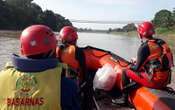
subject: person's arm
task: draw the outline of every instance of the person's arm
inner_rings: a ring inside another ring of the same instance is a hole
[[[82,110],[81,106],[80,105],[80,98],[78,94],[78,86],[76,82],[69,78],[62,77],[61,80],[61,106],[62,110]]]
[[[73,98],[72,99],[73,103],[72,110],[82,110],[80,103],[80,95],[78,94],[80,89],[79,88],[77,84],[77,83],[73,85],[75,85],[72,89],[73,92],[72,95]]]
[[[139,71],[139,70],[145,61],[150,55],[150,53],[149,46],[145,43],[146,44],[142,44],[139,49],[137,53],[137,56],[136,65],[133,65],[129,68],[134,71]]]

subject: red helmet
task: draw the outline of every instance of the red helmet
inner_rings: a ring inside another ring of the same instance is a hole
[[[55,48],[56,48],[57,42],[55,35],[51,29],[43,25],[33,25],[28,27],[24,30],[23,31],[21,34],[20,38],[21,46],[21,54],[24,56],[36,55],[38,54],[45,53]]]
[[[155,33],[154,26],[149,22],[142,22],[139,26],[137,32],[143,37],[147,37],[154,34]]]
[[[65,42],[69,43],[78,39],[78,37],[77,33],[74,28],[73,28],[69,26],[66,26],[62,28],[59,34],[59,38],[57,38],[63,42]]]

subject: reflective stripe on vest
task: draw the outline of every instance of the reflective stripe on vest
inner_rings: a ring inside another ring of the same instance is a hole
[[[60,86],[62,67],[66,65],[59,64],[56,68],[45,70],[47,71],[31,73],[27,72],[22,72],[18,71],[14,68],[12,68],[13,65],[9,62],[8,62],[6,66],[12,66],[9,68],[4,70],[0,72],[0,88],[1,86],[0,93],[0,110],[49,110],[61,110],[60,91]]]

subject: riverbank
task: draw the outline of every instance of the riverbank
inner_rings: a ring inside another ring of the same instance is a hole
[[[171,49],[174,54],[175,54],[175,27],[174,27],[170,29],[164,29],[160,28],[156,29],[156,34],[154,36],[157,38],[163,39],[166,43],[167,41],[167,44],[169,44]],[[134,37],[137,36],[137,31],[132,31],[130,32],[111,32],[110,34],[122,35]]]
[[[0,37],[8,37],[15,38],[19,38],[21,31],[7,30],[0,30]]]
[[[158,35],[160,34],[156,35],[158,39],[159,38],[160,38],[166,41],[169,45],[171,49],[175,56],[175,34],[162,34]]]
[[[171,49],[172,49],[172,50],[175,55],[175,28],[172,28],[168,30],[159,28],[160,29],[156,29],[156,33],[158,34],[154,35],[158,38],[160,38],[164,40],[169,44]],[[15,38],[19,38],[21,31],[17,31],[5,30],[0,30],[0,37],[6,37]],[[136,31],[133,31],[129,32],[110,32],[109,34],[121,35],[134,37],[137,36],[137,32]],[[100,33],[99,31],[98,33]]]
[[[129,36],[133,37],[137,36],[137,31],[132,31],[128,32],[110,32],[110,34],[119,35]]]

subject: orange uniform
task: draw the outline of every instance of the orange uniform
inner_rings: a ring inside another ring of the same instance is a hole
[[[166,43],[162,40],[158,39],[151,39],[153,40],[149,40],[142,44],[140,48],[139,49],[138,54],[137,61],[136,65],[130,67],[130,70],[125,70],[123,77],[125,77],[125,75],[135,81],[141,84],[142,85],[153,88],[162,88],[166,86],[170,81],[170,75],[171,77],[170,69],[173,64],[173,59],[172,54],[169,48]]]

